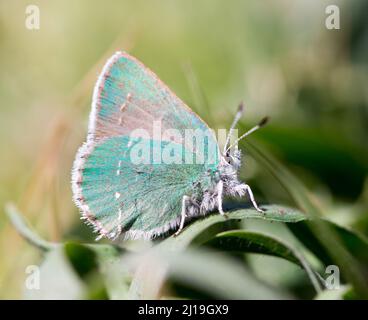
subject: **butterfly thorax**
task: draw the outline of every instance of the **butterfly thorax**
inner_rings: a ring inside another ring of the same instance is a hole
[[[238,172],[241,166],[241,151],[237,149],[233,153],[226,156],[222,157],[219,167],[220,180],[223,182],[223,188],[224,194],[235,196],[240,196],[244,195],[244,184],[238,180]]]
[[[217,200],[219,189],[218,187],[221,180],[223,187],[223,193],[230,195],[235,195],[240,196],[244,194],[243,184],[238,179],[238,173],[241,163],[241,154],[238,150],[227,157],[222,157],[220,162],[217,167],[208,169],[197,181],[193,182],[193,192],[190,198],[190,202],[188,206],[188,210],[189,216],[195,216],[200,214],[204,214],[215,209],[218,203],[218,198]]]

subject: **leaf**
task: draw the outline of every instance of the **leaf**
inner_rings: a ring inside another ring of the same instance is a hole
[[[107,297],[114,300],[119,299],[126,299],[132,276],[128,270],[120,264],[120,256],[125,253],[121,248],[115,246],[102,244],[86,244],[70,243],[71,242],[65,244],[64,248],[69,259],[75,270],[80,276],[89,286],[89,298],[107,299]]]
[[[95,252],[96,252],[99,269],[104,279],[104,282],[109,298],[113,300],[127,299],[129,287],[131,283],[132,277],[131,271],[124,265],[120,264],[120,259],[123,254],[125,254],[120,248],[109,245],[92,245]]]
[[[367,268],[368,264],[368,240],[362,235],[357,232],[338,225],[333,222],[323,219],[339,236],[339,238],[343,244],[356,259],[361,266],[363,272],[368,272]],[[289,225],[287,226],[297,238],[327,266],[335,263],[333,258],[313,232],[310,226],[307,222],[301,222],[297,224]]]
[[[28,298],[39,297],[40,299],[50,297],[70,299],[81,299],[83,295],[92,298],[106,298],[105,286],[110,299],[117,299],[126,298],[131,278],[130,274],[123,268],[116,269],[115,266],[122,249],[113,245],[95,244],[81,244],[73,242],[61,243],[52,243],[42,239],[39,235],[32,231],[14,205],[8,205],[6,208],[7,213],[17,231],[32,245],[45,252],[46,254],[44,263],[47,277],[43,277],[44,289],[36,293],[25,291]],[[61,282],[51,276],[52,269],[57,270],[58,275],[60,275]],[[57,293],[59,287],[64,289],[64,283],[68,284],[68,291]],[[102,281],[99,271],[104,276]],[[62,278],[64,274],[66,279]]]
[[[241,252],[265,254],[283,258],[301,267],[303,266],[300,260],[293,252],[293,250],[279,240],[270,236],[257,232],[251,232],[243,230],[234,230],[230,231],[226,231],[218,234],[207,242],[204,245],[224,251],[233,252]]]
[[[5,206],[5,210],[11,222],[15,228],[22,236],[22,237],[32,245],[44,251],[48,251],[48,250],[57,248],[60,244],[49,242],[41,238],[37,233],[33,231],[25,220],[22,214],[21,214],[13,203],[9,203]]]
[[[76,273],[72,266],[69,262],[62,247],[60,247],[49,251],[45,254],[45,258],[44,260],[39,268],[39,287],[29,286],[27,287],[27,281],[24,293],[25,299],[32,299],[41,300],[45,299],[58,300],[69,300],[82,299],[87,295],[88,291],[86,284],[82,280]],[[34,273],[27,276],[29,277],[36,276],[38,274]]]
[[[316,203],[315,199],[301,182],[290,172],[276,160],[271,156],[247,141],[247,149],[258,163],[262,165],[278,180],[280,184],[289,194],[296,204],[311,219],[307,222],[313,234],[318,241],[329,255],[334,263],[339,266],[341,272],[352,285],[356,293],[364,298],[368,298],[368,284],[366,280],[366,276],[355,256],[352,255],[343,243],[338,232],[334,229],[332,225],[325,220],[321,219],[323,216],[322,211]]]
[[[210,294],[219,299],[288,299],[291,297],[281,290],[266,285],[255,278],[244,267],[242,263],[224,254],[207,249],[197,249],[190,248],[181,252],[176,252],[164,250],[157,250],[153,249],[144,255],[131,257],[126,257],[122,261],[126,264],[142,266],[148,261],[153,262],[153,265],[161,265],[161,270],[165,270],[166,277],[171,277]],[[147,296],[140,296],[140,298],[147,299]],[[136,298],[131,295],[130,298]]]
[[[251,232],[243,230],[235,230],[231,231],[227,231],[218,234],[213,238],[204,244],[206,245],[221,250],[229,252],[239,252],[256,253],[270,255],[282,258],[294,263],[303,268],[306,272],[317,292],[321,291],[321,286],[310,265],[301,253],[274,237],[258,232]]]
[[[327,289],[319,293],[314,299],[315,300],[342,300],[349,299],[349,295],[353,294],[352,293],[351,288],[350,286],[342,286],[338,289],[330,290]]]
[[[198,220],[186,227],[181,234],[176,237],[170,237],[162,241],[156,246],[157,250],[170,251],[184,251],[190,244],[199,245],[209,240],[220,232],[228,229],[234,221],[241,219],[262,219],[270,222],[274,221],[294,223],[307,219],[300,211],[285,207],[274,205],[262,206],[265,211],[264,213],[260,213],[254,209],[241,209],[232,211],[227,213],[227,219],[219,214],[214,214]],[[137,270],[134,276],[129,292],[130,299],[156,299],[165,280],[165,269],[160,265],[148,265],[146,260]]]
[[[97,265],[96,256],[94,252],[90,249],[80,244],[75,243],[71,242],[64,243],[64,249],[65,253],[72,265],[74,269],[77,273],[82,279],[86,278],[89,274],[97,269]]]
[[[181,234],[176,237],[171,237],[161,242],[159,245],[167,248],[171,248],[175,250],[182,250],[193,242],[199,244],[207,241],[221,231],[224,231],[231,222],[235,220],[246,219],[261,219],[267,221],[273,221],[291,223],[295,223],[306,219],[306,216],[300,211],[286,207],[275,205],[266,205],[261,207],[266,211],[262,214],[254,209],[241,209],[228,212],[226,218],[217,213],[198,220],[186,227]]]

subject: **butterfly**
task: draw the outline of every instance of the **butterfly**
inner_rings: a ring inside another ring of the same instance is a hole
[[[221,215],[226,216],[222,205],[223,195],[240,196],[248,195],[255,209],[264,212],[258,206],[249,185],[238,181],[238,171],[241,165],[241,152],[236,148],[231,152],[237,142],[266,123],[267,117],[229,146],[232,133],[244,110],[241,104],[232,124],[222,152],[213,133],[204,121],[187,106],[150,70],[135,58],[124,52],[117,52],[107,61],[95,85],[86,142],[78,149],[72,171],[72,186],[74,202],[81,211],[81,216],[99,235],[96,240],[104,237],[111,240],[120,239],[152,239],[173,230],[177,236],[183,228],[186,218],[203,215],[217,208]],[[207,136],[201,146],[183,138],[186,132],[199,132]],[[175,131],[175,134],[154,137],[157,124],[160,130]],[[174,150],[178,151],[179,156],[173,156]],[[162,161],[165,155],[167,161]]]

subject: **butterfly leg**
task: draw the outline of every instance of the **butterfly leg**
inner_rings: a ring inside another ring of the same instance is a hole
[[[225,217],[227,217],[226,213],[223,210],[222,206],[223,200],[222,202],[223,194],[223,181],[220,180],[217,185],[217,194],[218,210],[221,215]]]
[[[184,224],[186,216],[186,203],[189,199],[189,197],[185,195],[184,195],[182,199],[181,219],[179,228],[174,234],[174,236],[176,236],[180,234],[184,226]]]
[[[264,213],[265,211],[259,208],[256,202],[252,191],[249,185],[245,184],[244,187],[246,193],[248,193],[250,199],[255,209],[259,212]]]

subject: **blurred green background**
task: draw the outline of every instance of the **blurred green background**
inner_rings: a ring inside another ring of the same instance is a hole
[[[4,204],[12,200],[43,237],[56,241],[73,238],[87,239],[92,236],[89,229],[81,227],[78,212],[71,200],[70,171],[75,152],[85,138],[93,86],[105,60],[117,50],[126,50],[152,69],[180,97],[214,128],[228,128],[240,100],[247,104],[242,128],[253,125],[266,114],[271,117],[270,125],[255,134],[253,140],[263,146],[286,165],[312,191],[324,214],[334,221],[368,235],[368,89],[368,2],[363,0],[333,1],[340,9],[340,30],[329,30],[325,27],[326,7],[332,1],[285,0],[261,1],[221,0],[187,1],[158,0],[118,1],[32,1],[40,10],[40,30],[29,30],[25,27],[26,7],[30,2],[0,0],[0,7],[0,220],[0,298],[21,298],[26,265],[39,263],[39,253],[24,242],[9,223],[4,214]],[[291,204],[288,198],[272,176],[263,171],[251,157],[247,157],[241,173],[255,191],[259,202]],[[294,281],[287,278],[289,266],[277,275],[262,274],[271,282]],[[251,263],[256,268],[263,260],[259,258]]]

